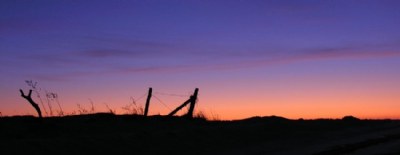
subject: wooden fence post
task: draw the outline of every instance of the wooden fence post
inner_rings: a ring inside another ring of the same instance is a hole
[[[172,116],[177,113],[177,112],[188,104],[190,103],[190,106],[188,112],[185,116],[186,117],[192,118],[193,116],[193,114],[197,98],[198,94],[198,90],[200,89],[196,88],[193,95],[191,95],[189,99],[182,104],[170,113],[169,112],[168,116]]]
[[[150,87],[149,89],[147,98],[145,106],[144,116],[147,116],[148,114],[149,107],[151,96],[152,98],[152,88]]]
[[[190,118],[194,117],[193,116],[193,114],[197,98],[198,92],[198,90],[200,89],[196,88],[193,95],[191,96],[190,101],[191,99],[190,104],[190,106],[188,112],[186,116]]]
[[[168,116],[172,116],[176,113],[181,109],[191,102],[191,100],[192,96],[191,95],[190,99],[189,99],[182,104],[182,105],[178,107],[170,113],[169,112]]]

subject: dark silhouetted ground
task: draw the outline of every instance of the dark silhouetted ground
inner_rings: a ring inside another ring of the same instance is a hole
[[[276,116],[266,117],[257,117],[235,121],[206,121],[202,119],[189,120],[177,117],[170,118],[158,116],[153,116],[146,118],[138,116],[103,114],[96,114],[92,115],[85,115],[47,118],[40,120],[30,116],[16,117],[0,117],[0,154],[137,154],[262,154],[382,154],[400,154],[400,121],[388,120],[360,120],[350,117],[339,120],[290,120]]]

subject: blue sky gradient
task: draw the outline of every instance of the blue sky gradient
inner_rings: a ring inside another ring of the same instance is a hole
[[[211,1],[183,0],[161,1],[156,0],[128,1],[123,0],[111,1],[43,0],[39,1],[23,0],[17,1],[5,0],[0,2],[0,91],[7,104],[1,104],[3,110],[14,104],[22,100],[6,97],[19,92],[17,90],[24,85],[24,80],[32,79],[48,86],[62,94],[73,96],[71,85],[84,85],[89,80],[98,80],[107,87],[129,83],[142,83],[138,89],[144,90],[150,86],[167,89],[174,85],[164,84],[173,81],[185,83],[178,87],[189,91],[195,87],[214,89],[224,92],[224,88],[215,88],[208,83],[222,83],[232,80],[228,89],[242,89],[249,90],[258,83],[269,83],[268,77],[277,72],[283,72],[276,79],[297,78],[307,75],[304,80],[308,81],[313,74],[323,81],[334,76],[351,75],[354,81],[342,81],[342,83],[353,83],[366,75],[379,76],[364,83],[365,87],[373,83],[388,80],[398,86],[400,51],[400,1],[393,0],[371,1],[350,1],[346,0],[330,1],[309,0],[303,1],[269,1],[215,0]],[[285,82],[272,82],[283,88],[293,87]],[[237,81],[249,81],[254,84],[242,85]],[[388,88],[386,90],[398,94],[399,90]],[[90,90],[89,86],[84,88],[86,94]],[[324,72],[333,71],[332,76]],[[347,91],[346,87],[336,91]],[[264,81],[257,77],[266,77]],[[251,97],[245,94],[243,98]],[[309,89],[310,94],[315,90]],[[262,87],[263,91],[269,87]]]

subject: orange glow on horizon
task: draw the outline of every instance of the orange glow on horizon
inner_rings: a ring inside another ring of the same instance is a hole
[[[77,103],[89,111],[91,99],[94,104],[95,112],[107,112],[106,104],[120,115],[124,113],[123,107],[130,103],[130,95],[136,100],[137,106],[144,107],[145,98],[138,99],[147,93],[148,85],[153,86],[153,92],[164,92],[183,95],[183,97],[170,96],[154,93],[163,103],[152,97],[149,115],[165,115],[184,102],[197,86],[199,90],[199,100],[195,110],[200,111],[211,118],[216,117],[223,120],[243,119],[255,116],[268,116],[275,115],[292,119],[341,118],[347,115],[352,115],[359,118],[372,119],[399,119],[400,99],[400,86],[397,75],[384,68],[353,69],[349,67],[339,66],[335,63],[326,63],[324,67],[333,67],[337,70],[316,70],[315,66],[322,62],[305,62],[296,64],[296,72],[292,71],[292,65],[286,65],[266,68],[261,74],[259,69],[250,70],[237,73],[233,71],[226,71],[223,76],[216,76],[212,75],[198,78],[195,76],[186,81],[179,80],[166,82],[162,81],[155,82],[151,80],[139,84],[132,82],[129,77],[117,78],[115,83],[100,85],[98,81],[84,80],[80,85],[67,84],[62,86],[42,86],[46,88],[63,88],[55,91],[59,93],[60,103],[65,113],[69,114],[73,113],[78,114]],[[18,89],[1,93],[3,102],[1,111],[2,115],[23,115],[27,114],[36,115],[32,107],[23,99],[19,95]],[[185,113],[187,108],[183,108],[180,114]],[[19,87],[27,89],[22,83]],[[359,60],[363,63],[371,60]],[[109,80],[107,76],[100,80]],[[53,109],[57,109],[57,105],[53,105]]]
[[[235,105],[230,107],[224,106],[229,103],[215,105],[211,108],[205,105],[201,102],[196,108],[196,112],[202,111],[209,119],[231,120],[242,119],[257,116],[270,116],[272,115],[279,116],[291,119],[298,119],[300,118],[307,119],[328,118],[335,119],[350,115],[364,119],[400,119],[400,115],[396,114],[399,106],[395,104],[389,104],[392,106],[380,106],[373,101],[367,101],[356,103],[350,101],[347,103],[338,105],[334,103],[340,102],[342,101],[338,100],[337,101],[325,102],[304,103],[298,102],[296,103],[280,102],[280,104],[271,104],[275,101],[262,102],[258,103],[252,102],[252,104],[242,104],[245,102],[229,102],[230,105]],[[36,115],[36,113],[30,105],[24,101],[20,102],[11,110],[2,111],[2,116],[23,115]],[[151,103],[149,115],[166,115],[171,111],[156,103]],[[64,106],[63,109],[66,114],[79,114],[77,105],[70,106]],[[123,114],[127,112],[121,109],[121,107],[126,104],[112,104],[107,105],[118,114]],[[109,112],[105,105],[95,104],[96,112]],[[90,104],[86,103],[81,105],[84,109],[89,110]],[[180,115],[186,112],[186,108],[183,108],[179,114]],[[400,102],[400,100],[390,102],[393,103]],[[181,103],[175,105],[172,109],[173,109]],[[58,110],[55,106],[54,111]]]

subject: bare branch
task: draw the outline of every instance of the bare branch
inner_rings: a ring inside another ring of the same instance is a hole
[[[40,119],[41,117],[42,119],[42,116],[40,108],[37,103],[35,103],[31,97],[32,90],[29,90],[29,92],[28,96],[25,95],[22,89],[20,89],[21,96],[27,100],[34,108],[37,112]]]

